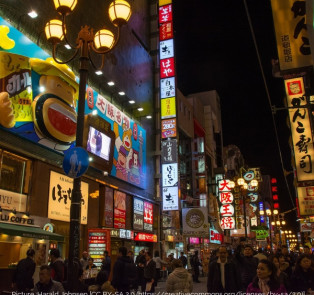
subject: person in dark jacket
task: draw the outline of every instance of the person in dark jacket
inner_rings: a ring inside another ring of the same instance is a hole
[[[27,257],[21,260],[20,260],[14,273],[13,280],[13,288],[20,292],[27,292],[31,290],[34,286],[33,277],[33,275],[35,271],[36,265],[34,261],[35,251],[32,249],[28,249],[26,255],[27,253]]]
[[[201,267],[201,264],[198,257],[198,251],[195,251],[193,256],[191,257],[190,262],[192,268],[193,282],[201,283],[200,282],[198,278],[200,273],[199,268],[200,265]]]
[[[135,265],[136,263],[137,270],[137,274],[138,280],[137,285],[142,287],[141,288],[142,293],[145,292],[145,288],[144,271],[144,267],[146,263],[145,255],[145,251],[143,248],[139,253],[139,254],[136,258]]]
[[[299,292],[309,293],[310,291],[314,292],[314,268],[312,260],[310,255],[302,254],[298,259],[295,268],[294,272],[292,276],[291,281],[292,282],[291,287],[292,291]]]
[[[106,249],[106,251],[104,251],[104,258],[102,262],[102,268],[101,270],[105,271],[107,275],[108,279],[109,278],[111,270],[111,259],[109,255],[109,253]]]
[[[146,262],[144,269],[145,288],[147,292],[152,293],[153,293],[155,288],[154,284],[154,280],[156,276],[156,262],[151,258],[153,258],[151,252],[147,251],[145,254]],[[146,284],[150,284],[151,282],[151,287],[149,291]]]
[[[257,272],[256,272],[259,260],[255,257],[253,257],[253,249],[251,245],[248,244],[244,246],[243,255],[236,251],[235,256],[235,262],[240,275],[240,282],[241,282],[239,290],[246,292],[248,285],[252,282],[254,277],[256,276]]]
[[[44,294],[42,293],[62,294],[65,292],[63,285],[59,282],[52,280],[51,276],[52,272],[52,269],[47,265],[43,265],[40,267],[39,278],[39,282],[35,284],[34,290],[34,294],[39,295]]]
[[[125,264],[130,263],[128,264],[133,264],[133,262],[129,256],[127,256],[127,248],[125,247],[120,247],[118,251],[119,251],[119,256],[116,261],[113,268],[113,278],[111,283],[114,288],[121,294],[130,294],[130,285],[128,282],[128,276],[130,276],[130,274],[124,272],[126,268]]]
[[[228,259],[228,252],[226,246],[220,246],[218,250],[217,255],[218,259],[211,262],[209,266],[208,272],[207,287],[207,291],[210,293],[235,293],[239,290],[237,274],[236,268],[234,263],[228,262],[227,257]]]
[[[60,255],[60,251],[57,249],[51,249],[50,252],[50,258],[51,262],[49,266],[51,267],[51,276],[54,281],[63,282],[65,278],[65,265],[63,260]]]

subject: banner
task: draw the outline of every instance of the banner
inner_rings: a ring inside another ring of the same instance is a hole
[[[126,194],[115,190],[114,193],[114,228],[123,228],[123,230],[126,226]]]
[[[281,0],[271,0],[277,45],[280,67],[281,71],[298,68],[309,66],[313,65],[307,28],[306,11],[306,1],[288,0],[283,1]]]

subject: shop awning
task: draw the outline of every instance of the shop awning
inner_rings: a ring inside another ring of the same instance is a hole
[[[50,240],[62,242],[64,241],[64,237],[60,235],[50,232],[44,230],[40,228],[36,227],[17,225],[4,223],[0,223],[0,233],[15,236],[19,236],[28,238],[32,238]]]

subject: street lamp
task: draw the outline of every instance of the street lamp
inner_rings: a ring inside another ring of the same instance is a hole
[[[77,0],[53,0],[57,12],[62,15],[62,20],[55,19],[51,20],[46,24],[45,29],[47,40],[51,42],[53,46],[52,56],[55,61],[60,64],[68,63],[74,59],[80,51],[79,61],[80,59],[79,72],[79,86],[78,105],[76,135],[76,147],[83,147],[84,115],[86,87],[88,73],[89,62],[95,69],[96,67],[91,57],[92,52],[103,55],[101,65],[98,70],[102,69],[104,65],[104,58],[105,54],[111,51],[116,45],[119,39],[121,26],[127,23],[131,15],[131,6],[126,0],[114,0],[109,6],[109,18],[113,25],[118,28],[118,33],[116,39],[112,32],[106,29],[102,29],[94,34],[93,29],[86,25],[79,31],[75,46],[70,43],[67,38],[66,16],[72,13],[77,3]],[[81,177],[74,178],[72,197],[70,211],[70,225],[68,265],[68,279],[70,290],[72,290],[78,278],[77,274],[77,270],[74,265],[74,260],[79,258],[80,228],[81,202]],[[56,47],[63,40],[75,51],[72,57],[66,61],[62,62],[56,58]]]
[[[238,178],[237,180],[237,184],[242,188],[241,190],[241,194],[243,205],[244,220],[245,232],[245,240],[247,240],[247,227],[246,210],[246,199],[247,195],[244,195],[243,190],[247,190],[249,185],[254,188],[255,188],[258,186],[258,182],[257,180],[253,180],[249,182],[249,184],[246,182],[244,178]]]

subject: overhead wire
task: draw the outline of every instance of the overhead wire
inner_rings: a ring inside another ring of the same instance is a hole
[[[248,7],[247,2],[246,0],[243,0],[249,25],[257,57],[262,77],[268,101],[272,116],[272,120],[275,133],[276,141],[280,159],[282,171],[285,181],[286,186],[290,199],[290,200],[293,207],[294,209],[295,205],[289,185],[286,177],[285,172],[283,161],[282,153],[281,152],[279,140],[278,133],[275,121],[274,115],[272,111],[272,107],[270,95],[265,75],[263,68],[259,51],[251,19]]]

